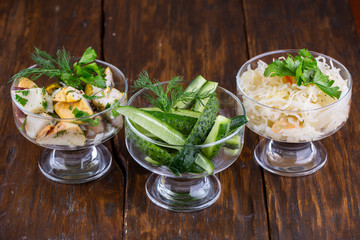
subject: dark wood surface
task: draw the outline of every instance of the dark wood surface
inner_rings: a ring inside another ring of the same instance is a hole
[[[359,74],[360,44],[353,15],[348,2],[333,0],[294,1],[284,0],[275,1],[257,0],[196,1],[138,0],[51,1],[2,0],[0,4],[0,75],[2,83],[0,90],[3,96],[0,101],[0,134],[0,239],[360,239],[360,148],[359,143],[360,131],[359,84],[356,78]],[[352,106],[349,120],[341,130],[322,141],[328,151],[328,161],[322,169],[308,177],[290,178],[277,176],[264,171],[253,161],[253,150],[260,137],[246,129],[244,148],[238,160],[230,167],[218,175],[222,185],[221,196],[214,205],[204,210],[192,213],[176,213],[164,210],[154,205],[146,196],[144,185],[150,173],[135,162],[125,148],[123,130],[106,144],[113,154],[114,162],[109,172],[101,179],[81,185],[68,185],[51,182],[42,175],[37,165],[38,158],[43,149],[29,142],[18,132],[13,121],[8,80],[13,74],[31,64],[28,56],[35,45],[51,53],[64,46],[74,55],[79,55],[89,46],[94,47],[100,58],[112,63],[123,71],[131,85],[141,70],[146,69],[152,76],[163,82],[175,75],[183,75],[186,80],[201,74],[210,80],[219,81],[221,86],[236,92],[235,75],[240,66],[249,58],[266,51],[287,48],[306,48],[329,55],[340,61],[350,70],[354,81]]]

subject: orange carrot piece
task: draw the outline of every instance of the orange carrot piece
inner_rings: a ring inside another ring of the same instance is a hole
[[[281,131],[283,129],[290,129],[295,128],[295,125],[287,122],[285,121],[277,121],[273,124],[272,129],[272,131],[275,133],[277,133]]]
[[[295,80],[293,76],[284,76],[283,79],[291,84],[295,83],[296,80]]]

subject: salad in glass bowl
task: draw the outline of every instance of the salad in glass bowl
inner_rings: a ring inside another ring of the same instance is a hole
[[[351,99],[352,79],[348,70],[337,60],[322,54],[302,49],[300,50],[280,50],[262,54],[251,59],[242,66],[237,75],[237,81],[238,93],[243,101],[249,120],[248,127],[256,133],[264,137],[255,149],[255,159],[265,169],[273,173],[286,176],[301,176],[310,174],[318,170],[325,164],[327,157],[326,148],[318,141],[334,133],[344,125],[349,115]]]
[[[125,116],[125,140],[127,148],[132,157],[143,167],[153,172],[148,179],[145,187],[147,195],[155,204],[166,209],[181,212],[189,212],[203,209],[214,203],[220,195],[221,185],[215,174],[227,168],[238,158],[243,146],[244,126],[248,122],[242,104],[236,96],[229,91],[219,86],[217,82],[207,81],[200,75],[191,82],[182,82],[180,78],[173,78],[170,82],[152,83],[147,74],[143,72],[135,84],[135,88],[141,89],[129,99],[127,106],[119,108],[119,112]]]
[[[108,149],[101,144],[115,135],[123,127],[123,119],[116,109],[122,105],[126,105],[127,97],[127,82],[122,72],[114,66],[103,61],[97,60],[95,51],[91,47],[86,50],[81,58],[73,58],[65,49],[57,51],[57,56],[53,57],[43,51],[36,48],[31,57],[37,64],[21,71],[12,77],[11,96],[15,123],[22,135],[32,142],[47,149],[41,155],[38,163],[43,175],[54,181],[64,183],[81,183],[90,181],[98,178],[105,174],[111,165],[112,158]]]

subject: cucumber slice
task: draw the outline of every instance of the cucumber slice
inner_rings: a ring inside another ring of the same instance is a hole
[[[205,156],[201,153],[199,154],[198,154],[195,160],[195,163],[198,167],[199,166],[209,174],[209,175],[213,173],[214,168],[215,168],[213,163]],[[193,173],[193,170],[190,171]]]
[[[241,145],[241,139],[240,135],[235,135],[235,136],[225,142],[225,147],[231,149],[239,149]]]
[[[131,129],[127,129],[126,133],[127,137],[131,140],[135,147],[139,149],[139,150],[150,158],[154,161],[158,162],[160,164],[164,165],[168,165],[173,157],[174,157],[174,154],[169,153],[167,150],[152,143],[140,137],[134,133]]]
[[[130,120],[130,121],[132,124],[139,132],[148,137],[155,140],[162,140],[160,139],[156,136],[145,129],[143,128],[139,125]]]
[[[196,123],[191,132],[185,141],[184,146],[172,160],[169,167],[174,173],[177,172],[182,173],[188,171],[191,167],[195,161],[198,155],[202,151],[198,148],[194,148],[190,146],[193,145],[198,145],[203,143],[211,129],[215,121],[217,114],[219,110],[219,101],[215,95],[209,98],[209,100],[206,105],[203,112]],[[187,147],[186,145],[191,145]]]
[[[197,164],[193,164],[190,169],[189,172],[189,173],[196,174],[200,174],[204,173],[205,170],[198,165]]]
[[[218,85],[218,83],[217,82],[207,81],[198,92],[198,95],[203,94],[210,94],[215,92]],[[200,100],[195,103],[192,109],[192,110],[200,112],[204,111],[205,106],[209,100],[209,98],[205,98],[205,99]]]
[[[167,113],[156,111],[146,111],[149,113],[153,116],[166,123],[173,127],[182,133],[186,135],[188,135],[189,134],[196,123],[197,122],[197,118],[189,117],[190,116],[179,115],[171,113]]]
[[[201,114],[201,112],[194,111],[186,109],[172,109],[172,111],[171,113],[178,115],[186,116],[195,118],[199,118]],[[141,108],[141,110],[148,111],[152,111],[162,112],[162,110],[156,107],[148,107],[144,108]]]
[[[168,124],[161,121],[153,116],[147,112],[136,108],[131,106],[121,106],[117,108],[118,112],[124,116],[128,117],[129,119],[154,135],[167,143],[175,145],[184,145],[186,139],[184,135]]]
[[[193,92],[195,97],[196,94],[207,81],[207,80],[200,75],[199,75],[190,83],[184,91],[187,92]],[[181,109],[188,108],[193,104],[193,100],[188,100],[186,101],[180,101],[174,104],[174,108],[179,108]]]
[[[181,115],[195,118],[199,118],[201,114],[201,112],[194,111],[185,109],[175,109],[171,112],[178,115]]]
[[[215,122],[210,132],[204,142],[204,144],[206,144],[214,142],[219,140],[227,136],[229,131],[230,121],[231,120],[221,115],[217,115]],[[220,144],[218,144],[208,147],[200,149],[202,150],[202,151],[207,157],[211,159],[217,155],[224,143]]]
[[[239,116],[234,116],[236,117],[231,118],[230,125],[230,129],[229,134],[230,134],[240,127],[244,125],[248,122],[248,118],[244,115],[237,115]]]
[[[161,163],[154,160],[147,156],[145,157],[145,161],[146,161],[151,164],[157,166],[163,165]]]
[[[224,147],[225,148],[223,148],[226,155],[231,156],[236,156],[238,153],[239,155],[240,149],[232,149]]]
[[[142,109],[140,110],[147,111],[157,111],[162,112],[162,110],[160,108],[156,107],[144,107],[139,109]]]

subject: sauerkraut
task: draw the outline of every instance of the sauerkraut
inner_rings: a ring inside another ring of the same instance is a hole
[[[319,69],[325,74],[328,75],[330,80],[334,80],[333,86],[338,86],[342,93],[339,100],[332,98],[319,89],[314,83],[307,86],[298,86],[295,82],[295,77],[291,83],[291,77],[264,77],[263,74],[268,65],[264,62],[259,60],[255,69],[251,69],[249,64],[246,70],[237,78],[239,94],[243,96],[243,101],[249,120],[248,127],[257,133],[265,137],[284,142],[306,142],[320,139],[329,135],[336,131],[344,124],[347,119],[349,114],[351,94],[349,91],[349,79],[344,79],[340,74],[340,68],[335,67],[332,61],[326,63],[325,57],[320,56],[316,58]]]

